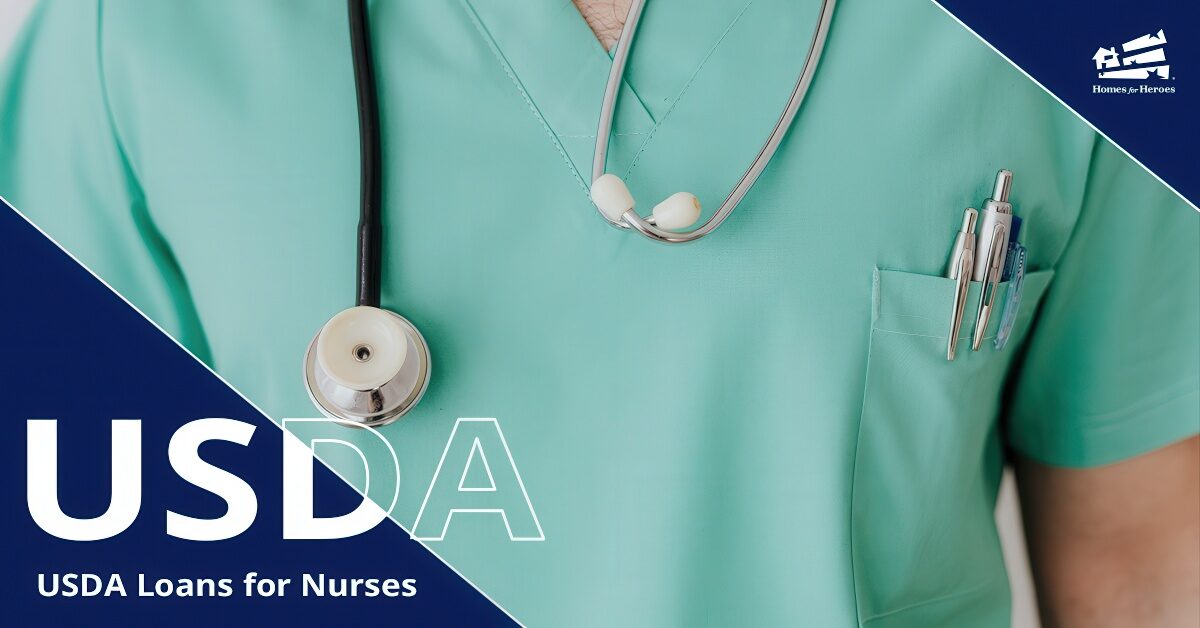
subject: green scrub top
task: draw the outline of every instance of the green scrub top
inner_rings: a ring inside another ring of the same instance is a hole
[[[426,398],[409,416],[380,430],[398,451],[403,479],[394,519],[410,527],[456,417],[497,417],[544,531],[545,542],[513,543],[495,514],[458,515],[434,550],[517,618],[531,625],[1007,626],[1011,603],[992,511],[1007,447],[1050,465],[1103,465],[1163,446],[1200,430],[1200,215],[926,0],[840,3],[813,90],[774,161],[737,211],[716,234],[688,246],[666,247],[606,226],[586,196],[596,122],[610,58],[566,0],[449,0],[371,4],[385,154],[383,304],[411,319],[427,336],[435,365]],[[42,2],[6,67],[0,94],[0,193],[274,418],[318,416],[301,385],[301,358],[313,334],[331,315],[352,304],[359,181],[357,120],[344,4],[335,1]],[[643,210],[675,191],[691,190],[712,212],[754,157],[792,90],[817,16],[818,0],[654,0],[646,10],[616,117],[608,169],[625,177]],[[952,281],[941,277],[965,207],[982,204],[1000,167],[1015,171],[1013,197],[1031,267],[1013,338],[1005,350],[994,350],[995,315],[982,350],[944,359]]]

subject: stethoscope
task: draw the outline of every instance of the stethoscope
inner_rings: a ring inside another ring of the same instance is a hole
[[[403,416],[417,404],[428,387],[431,366],[429,346],[417,328],[403,316],[380,307],[381,265],[381,135],[366,0],[347,0],[360,136],[360,214],[357,237],[357,306],[341,311],[324,324],[309,345],[304,358],[306,389],[317,408],[331,418],[371,427],[385,425]],[[797,114],[813,80],[825,44],[836,0],[823,0],[803,67],[788,102],[760,151],[720,207],[703,224],[690,229],[700,217],[701,206],[694,194],[677,192],[653,208],[649,217],[639,216],[631,193],[620,177],[606,172],[607,153],[619,90],[646,0],[632,0],[615,52],[603,98],[593,160],[591,200],[608,223],[621,229],[633,230],[650,239],[667,244],[690,242],[712,233],[729,217],[767,166]]]

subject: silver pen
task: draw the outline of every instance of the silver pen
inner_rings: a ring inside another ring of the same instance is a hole
[[[1003,253],[1007,247],[1008,237],[1007,229],[1002,225],[995,225],[990,244],[990,253],[980,298],[972,345],[973,352],[979,350],[989,321],[1002,271],[1002,265]]]
[[[973,275],[975,246],[976,245],[975,230],[978,213],[974,208],[967,208],[964,213],[962,226],[956,237],[947,271],[947,277],[956,281],[956,287],[947,346],[947,361],[954,360],[968,295],[970,282]]]
[[[983,282],[972,344],[972,351],[979,350],[989,322],[1006,257],[1012,220],[1012,205],[1008,202],[1012,181],[1012,172],[1008,170],[1000,170],[997,175],[992,197],[985,202],[982,215],[980,235],[982,239],[979,251],[975,261],[974,278]]]

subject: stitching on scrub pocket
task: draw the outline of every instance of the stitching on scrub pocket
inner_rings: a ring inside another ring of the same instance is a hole
[[[944,340],[948,337],[944,335],[941,336],[926,334],[919,334],[900,331],[896,330],[880,329],[876,329],[875,332],[896,334],[901,335]],[[996,334],[992,334],[983,336],[983,340],[993,340],[996,338]],[[960,341],[971,338],[971,334],[960,334]]]
[[[1010,343],[1000,351],[989,340],[976,352],[969,347],[980,284],[972,283],[957,358],[947,362],[945,352],[955,282],[946,278],[877,269],[873,284],[872,323],[851,495],[851,555],[860,622],[881,627],[952,625],[967,612],[987,625],[1007,625],[1009,593],[1000,546],[994,523],[994,498],[1003,462],[998,420],[1001,393],[1011,365],[1026,338],[1036,310],[1053,276],[1052,270],[1027,274],[1023,298]],[[998,294],[996,308],[985,336],[994,339],[1006,296],[1006,283]]]

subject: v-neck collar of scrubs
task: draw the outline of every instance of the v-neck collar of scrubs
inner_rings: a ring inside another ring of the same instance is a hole
[[[612,60],[572,3],[549,0],[514,2],[506,0],[463,0],[463,3],[500,62],[530,106],[565,152],[577,174],[588,182],[600,103]],[[627,79],[622,89],[614,132],[620,136],[645,135],[653,128],[655,120]]]
[[[795,41],[806,40],[816,19],[817,1],[747,0],[707,6],[700,10],[689,2],[649,2],[643,16],[619,97],[608,154],[607,172],[624,176],[636,198],[663,198],[680,190],[673,186],[688,185],[711,212],[745,170],[784,105],[803,60],[803,48],[792,62],[773,64],[765,57],[770,49],[790,49]],[[556,0],[462,0],[463,7],[532,112],[536,115],[584,190],[588,190],[601,100],[612,61],[574,5]],[[729,98],[701,98],[719,84],[731,85]],[[762,72],[744,72],[747,64],[762,68]],[[761,37],[768,37],[775,43],[760,47]],[[767,25],[763,33],[750,27]]]
[[[570,3],[551,0],[512,2],[505,0],[461,0],[465,8],[507,74],[564,155],[585,188],[589,182],[601,99],[612,61],[577,9]],[[755,1],[747,0],[707,8],[700,13],[691,3],[653,2],[646,7],[621,90],[610,143],[608,171],[627,176],[644,160],[644,154],[660,128],[684,99],[691,85]],[[702,118],[710,118],[721,125],[729,122],[708,114],[708,109],[719,108],[713,103],[701,103]],[[787,84],[779,84],[779,94],[786,96]]]

